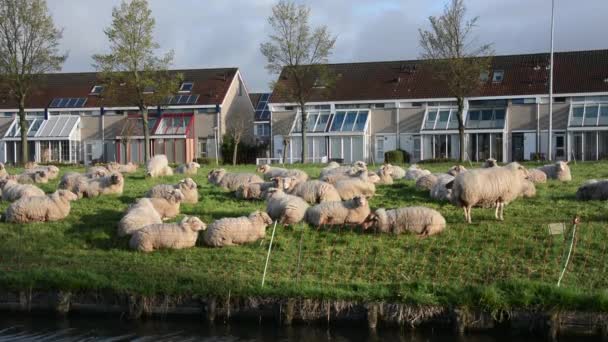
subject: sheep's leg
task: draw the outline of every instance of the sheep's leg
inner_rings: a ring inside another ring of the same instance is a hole
[[[498,219],[499,219],[499,212],[500,206],[500,202],[496,202],[495,205],[495,218]]]
[[[467,207],[465,206],[463,206],[464,215],[465,217],[465,221],[469,222],[468,221],[468,218]]]
[[[470,225],[472,223],[471,212],[472,206],[467,206],[467,221]]]
[[[504,221],[504,215],[503,217],[505,204],[504,202],[501,202],[500,218],[501,221]]]

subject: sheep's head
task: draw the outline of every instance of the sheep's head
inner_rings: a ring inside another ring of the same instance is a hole
[[[48,172],[45,170],[39,170],[35,172],[34,176],[37,182],[43,182],[48,179]]]
[[[123,175],[117,172],[115,172],[110,175],[110,184],[114,185],[118,185],[123,183],[124,181]]]
[[[292,177],[282,177],[283,185],[280,189],[285,190],[289,190],[293,188],[297,185],[298,181],[297,177]]]
[[[192,190],[197,188],[197,185],[192,178],[187,178],[180,180],[178,183],[179,188],[182,189]]]
[[[174,204],[180,203],[184,200],[184,196],[182,192],[178,189],[174,189],[168,194],[167,198],[166,198],[169,203]]]
[[[266,189],[266,197],[267,199],[279,194],[281,194],[283,193],[282,189],[273,187]]]
[[[1,179],[0,180],[0,189],[2,189],[8,184],[12,182],[13,183],[15,183],[15,179],[14,181],[11,177],[6,177]]]
[[[522,165],[518,163],[514,162],[512,163],[511,163],[506,167],[510,167],[513,171],[514,170],[520,174],[522,178],[527,179],[529,175],[529,173],[527,169]]]
[[[365,162],[361,161],[357,161],[353,163],[353,166],[359,168],[367,170],[367,164]]]
[[[265,212],[261,211],[256,211],[249,215],[249,219],[253,221],[258,221],[264,224],[265,225],[270,225],[273,221],[271,217]]]
[[[457,176],[458,174],[466,172],[468,170],[462,165],[455,165],[448,170],[447,174],[449,174],[453,176]]]
[[[375,173],[370,171],[371,172],[366,172],[367,174],[367,181],[373,183],[377,183],[380,181],[380,177]],[[383,172],[383,170],[380,171]]]
[[[226,170],[224,169],[214,169],[209,172],[207,177],[209,182],[214,183],[219,183],[224,176],[226,172]]]
[[[366,230],[370,228],[378,229],[382,230],[385,226],[386,228],[387,220],[386,209],[379,208],[375,212],[370,214],[365,220],[362,225],[363,229]]]
[[[568,167],[567,162],[561,161],[559,161],[555,163],[557,170],[561,171],[561,172],[565,171]]]
[[[2,163],[0,163],[0,170],[5,170],[5,165]]]
[[[352,199],[353,201],[353,202],[357,208],[367,206],[368,204],[368,203],[367,199],[363,196],[356,196]]]
[[[195,232],[202,231],[200,230],[205,230],[207,227],[205,223],[201,221],[198,217],[192,216],[185,216],[180,223],[183,226],[190,229]]]
[[[56,197],[64,199],[67,201],[74,201],[78,199],[78,196],[72,192],[68,190],[65,190],[61,189],[63,190],[58,190],[51,196],[56,196]]]
[[[240,185],[236,191],[235,194],[236,197],[242,199],[247,199],[249,195],[249,184],[243,184],[245,185]]]
[[[256,171],[260,173],[264,174],[269,171],[270,171],[271,167],[270,165],[266,164],[265,164],[257,167]]]
[[[195,169],[200,168],[200,164],[199,164],[195,162],[190,162],[187,164],[188,168],[193,169]]]

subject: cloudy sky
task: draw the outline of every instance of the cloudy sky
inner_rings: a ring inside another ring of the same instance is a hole
[[[258,48],[270,32],[266,21],[274,0],[149,0],[156,20],[156,37],[163,50],[173,49],[175,53],[173,68],[240,67],[250,92],[267,91],[269,82],[276,75],[271,75],[264,69],[265,61]],[[330,61],[340,62],[412,59],[419,57],[418,28],[427,26],[429,16],[440,14],[446,0],[297,0],[311,7],[313,25],[325,24],[338,39]],[[470,16],[479,16],[477,35],[478,42],[492,42],[497,54],[541,52],[549,50],[551,0],[465,0]],[[64,29],[62,47],[70,53],[64,67],[65,72],[91,71],[91,54],[106,52],[107,45],[103,30],[111,22],[111,11],[121,0],[47,0],[56,25]],[[608,16],[608,0],[556,0],[556,12],[555,51],[608,48]]]

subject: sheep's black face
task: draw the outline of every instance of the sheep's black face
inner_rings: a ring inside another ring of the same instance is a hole
[[[373,227],[377,225],[379,219],[377,215],[374,214],[370,214],[365,220],[362,224],[363,229],[366,230]]]
[[[111,183],[114,184],[119,184],[121,180],[121,177],[115,174],[111,176]]]

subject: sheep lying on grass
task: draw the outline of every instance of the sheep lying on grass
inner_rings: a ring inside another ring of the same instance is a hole
[[[119,222],[118,227],[118,236],[122,237],[130,234],[148,225],[163,223],[162,218],[155,208],[152,202],[149,198],[141,198],[136,203],[131,205],[124,216]]]
[[[252,199],[262,199],[266,198],[267,190],[271,188],[276,186],[274,182],[263,182],[261,183],[251,183],[240,186],[235,193],[236,198],[249,200]]]
[[[276,167],[273,167],[267,164],[257,167],[256,171],[263,174],[264,179],[269,180],[276,177],[295,177],[299,181],[304,182],[302,181],[307,181],[309,177],[307,173],[301,170],[297,169],[288,169]]]
[[[593,179],[587,181],[582,185],[578,189],[576,193],[576,200],[608,200],[608,179],[598,180]]]
[[[547,182],[547,175],[542,171],[538,169],[532,169],[528,171],[528,180],[536,184],[545,183]]]
[[[370,171],[368,171],[367,174],[367,182],[369,182],[375,184],[380,183],[381,180],[379,175],[374,172]]]
[[[111,162],[106,165],[106,168],[111,172],[129,173],[133,173],[137,171],[138,165],[131,162],[130,162],[126,164],[120,164],[115,162]]]
[[[267,192],[267,204],[266,211],[273,220],[278,220],[279,224],[286,225],[296,224],[303,220],[307,210],[309,207],[308,203],[300,197],[284,193],[282,190],[275,188],[270,188]]]
[[[50,166],[40,166],[30,169],[26,169],[23,174],[33,174],[39,171],[45,171],[47,180],[51,180],[56,179],[59,175],[59,168],[53,165],[48,165]]]
[[[49,178],[48,177],[48,172],[45,170],[27,170],[26,172],[18,175],[16,177],[17,182],[23,184],[33,184],[48,183]]]
[[[323,177],[333,174],[346,174],[351,175],[356,173],[361,170],[367,170],[367,166],[365,162],[361,161],[357,161],[351,165],[341,166],[335,166],[338,164],[331,164],[321,170],[320,175],[320,179],[325,181]]]
[[[361,196],[357,196],[352,199],[345,201],[338,201],[324,202],[316,205],[308,209],[305,216],[305,220],[310,224],[317,227],[324,225],[359,225],[363,223],[370,214],[370,210],[369,205],[365,197]]]
[[[495,215],[497,219],[503,220],[504,206],[519,197],[522,187],[522,183],[527,176],[527,172],[524,167],[516,163],[512,163],[507,166],[472,170],[458,175],[454,182],[447,185],[452,184],[452,191],[451,200],[453,204],[463,208],[467,222],[471,224],[471,208],[482,203],[486,204],[494,204],[496,208]]]
[[[430,190],[430,196],[433,200],[440,201],[450,201],[452,190],[446,186],[456,178],[448,174],[440,174],[437,178],[437,180]]]
[[[0,163],[0,178],[4,178],[8,176],[9,175],[4,164],[2,163]]]
[[[181,249],[194,247],[198,237],[199,231],[206,229],[206,226],[199,218],[191,216],[185,216],[180,223],[151,224],[143,227],[132,234],[129,244],[130,248],[136,250],[143,252],[149,252],[160,249]]]
[[[537,169],[547,174],[547,178],[554,179],[565,182],[572,180],[570,169],[567,162],[559,161],[554,164],[546,165]]]
[[[258,175],[250,173],[229,173],[224,169],[214,169],[208,173],[208,181],[211,183],[219,186],[230,191],[236,191],[240,186],[252,183],[263,183],[264,181]]]
[[[58,185],[58,188],[68,190],[77,193],[78,191],[79,184],[87,182],[91,178],[92,174],[82,174],[74,172],[68,172],[63,175]]]
[[[88,168],[86,174],[84,175],[88,178],[97,178],[104,177],[108,175],[112,172],[107,168],[103,166],[93,166]]]
[[[198,170],[201,166],[197,163],[195,162],[188,162],[187,164],[181,165],[175,169],[175,173],[180,174],[196,175],[198,171]]]
[[[377,174],[380,180],[376,183],[379,184],[388,185],[392,185],[393,183],[393,175],[392,177],[393,168],[388,168],[390,167],[383,166],[378,172]]]
[[[427,191],[431,190],[433,186],[437,183],[439,174],[430,174],[419,177],[416,181],[416,189],[424,191],[426,190]]]
[[[148,160],[146,167],[146,175],[153,178],[158,177],[165,176],[169,176],[173,175],[173,170],[169,167],[168,162],[166,155],[156,155]]]
[[[64,218],[68,216],[71,208],[70,201],[76,200],[77,196],[72,192],[65,190],[57,190],[56,192],[47,196],[35,196],[22,198],[12,203],[6,210],[6,218],[7,222],[24,223],[35,222],[56,221]]]
[[[85,178],[80,180],[80,181],[75,187],[75,192],[79,198],[84,197],[91,198],[109,194],[117,194],[119,195],[123,193],[124,185],[124,178],[120,172],[113,172],[106,176],[98,178],[89,179]]]
[[[5,179],[0,180],[0,188],[2,191],[2,200],[13,202],[22,198],[36,196],[43,196],[45,195],[44,191],[34,185],[28,184],[20,184],[16,181],[12,179]]]
[[[272,220],[268,214],[264,212],[256,211],[247,217],[229,218],[218,219],[209,225],[203,236],[204,243],[209,246],[218,247],[238,245],[256,241],[265,237],[266,227],[272,223]]]
[[[402,168],[398,166],[387,163],[388,164],[384,164],[378,171],[378,174],[380,174],[380,170],[384,169],[390,171],[391,177],[395,180],[404,178],[406,174],[406,171]]]
[[[447,174],[452,176],[455,177],[460,174],[465,172],[468,171],[463,165],[457,165],[453,166],[446,172]]]
[[[357,177],[363,173],[368,174],[367,170],[351,167],[349,167],[347,171],[341,172],[335,172],[326,174],[321,176],[320,180],[328,183],[334,185],[339,181],[344,180],[351,179]]]
[[[163,220],[175,217],[175,216],[179,215],[181,202],[185,199],[180,189],[172,189],[172,190],[164,194],[164,197],[159,197],[149,198],[154,208],[158,213]]]
[[[194,180],[190,178],[180,180],[176,185],[160,184],[153,187],[146,193],[146,197],[151,198],[168,198],[174,189],[180,190],[183,196],[183,200],[182,203],[188,203],[193,204],[198,203],[199,199],[198,187]]]
[[[360,195],[369,198],[373,197],[375,194],[376,188],[374,184],[368,181],[367,172],[366,170],[361,170],[357,178],[352,178],[339,181],[334,185],[339,194],[342,200],[348,200]]]
[[[428,170],[419,168],[418,165],[414,164],[415,165],[411,165],[406,171],[406,174],[404,178],[408,180],[416,180],[422,176],[431,174],[432,173]]]
[[[30,161],[29,161],[25,163],[24,168],[26,170],[37,168],[39,166],[36,162]]]
[[[303,198],[307,203],[312,204],[321,203],[327,201],[341,201],[341,197],[335,187],[331,184],[317,180],[311,180],[304,182],[298,182],[297,179],[290,177],[278,177],[276,180],[277,187],[290,194]]]
[[[419,206],[414,207],[406,207],[388,210],[384,209],[378,209],[368,217],[363,225],[364,229],[373,228],[380,232],[385,233],[401,234],[407,231],[424,236],[431,236],[442,232],[446,227],[446,220],[437,210]]]

